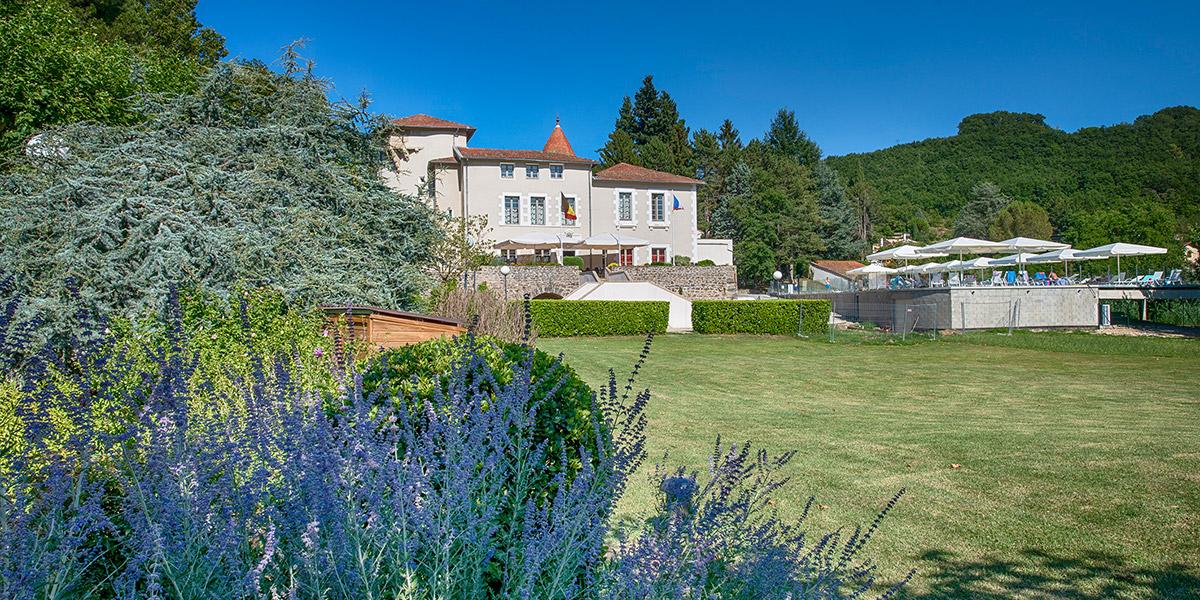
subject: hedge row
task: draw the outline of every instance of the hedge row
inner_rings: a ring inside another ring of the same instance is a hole
[[[828,333],[828,323],[831,310],[831,302],[826,300],[698,300],[692,302],[692,323],[694,332],[705,334],[718,334],[741,333],[787,335],[820,335]]]
[[[627,335],[638,335],[648,333],[665,333],[668,323],[669,303],[665,301],[566,300],[565,300],[532,300],[530,310],[533,325],[539,336],[548,337]]]

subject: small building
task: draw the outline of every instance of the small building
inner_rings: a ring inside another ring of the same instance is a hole
[[[349,329],[346,335],[357,342],[366,342],[369,349],[390,349],[438,338],[458,335],[467,331],[462,323],[455,320],[427,315],[367,306],[321,306],[328,321],[334,326],[343,327],[348,315],[350,320]]]
[[[810,277],[819,290],[827,285],[829,290],[842,291],[849,291],[855,289],[855,279],[846,273],[853,269],[866,266],[861,262],[846,260],[818,260],[810,263]]]

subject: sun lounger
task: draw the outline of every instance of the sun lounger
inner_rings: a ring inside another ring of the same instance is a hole
[[[1004,273],[1000,271],[993,271],[992,276],[990,284],[993,286],[997,286],[1004,285]]]
[[[1017,275],[1015,271],[1007,271],[1004,273],[1005,281],[1005,285],[1009,285],[1011,286],[1017,284]]]
[[[1163,280],[1162,285],[1172,286],[1173,285],[1182,285],[1182,269],[1173,269],[1165,279]]]

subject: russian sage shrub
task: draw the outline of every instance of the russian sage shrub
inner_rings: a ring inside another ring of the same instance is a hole
[[[73,339],[68,351],[23,352],[29,360],[5,363],[4,379],[16,386],[0,490],[0,597],[24,599],[149,598],[283,598],[326,599],[393,598],[843,598],[869,587],[871,569],[855,558],[875,527],[841,542],[837,533],[807,543],[801,527],[763,513],[765,499],[784,482],[773,473],[784,463],[741,448],[717,454],[707,482],[681,471],[659,470],[660,510],[633,539],[616,541],[610,530],[614,507],[645,454],[647,391],[635,392],[635,381],[650,348],[649,338],[628,379],[619,384],[615,373],[592,400],[594,444],[556,448],[560,465],[576,452],[579,469],[558,471],[545,483],[550,444],[539,438],[532,348],[498,378],[470,335],[461,338],[444,385],[433,386],[429,397],[389,403],[366,393],[352,362],[330,366],[341,378],[336,393],[312,384],[302,371],[316,367],[305,361],[254,359],[248,374],[231,374],[237,385],[216,387],[204,382],[176,303],[169,303],[165,343],[134,352],[102,335]],[[224,396],[240,410],[216,411],[195,399]],[[140,371],[141,384],[130,386],[126,372],[147,358],[157,368]],[[0,312],[0,346],[15,332],[9,311]]]

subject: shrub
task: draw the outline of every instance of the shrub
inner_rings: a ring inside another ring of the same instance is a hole
[[[483,337],[465,336],[460,339],[440,338],[387,351],[371,359],[363,369],[362,384],[364,394],[375,401],[408,402],[407,411],[420,412],[422,404],[434,403],[436,396],[448,394],[452,372],[469,356],[478,357],[486,367],[487,377],[474,381],[478,371],[466,370],[470,383],[480,391],[494,397],[498,389],[512,384],[514,375],[523,362],[528,361],[530,349],[527,345]],[[532,399],[537,406],[533,442],[546,445],[546,468],[537,476],[541,480],[537,488],[549,490],[551,482],[560,472],[573,477],[582,467],[579,461],[582,452],[595,456],[598,432],[592,419],[593,390],[568,366],[541,350],[534,350],[529,369]],[[567,469],[563,468],[562,459],[567,460]]]
[[[672,261],[675,266],[691,266],[692,262],[691,258],[687,256],[677,255],[674,256]]]
[[[576,256],[564,256],[562,259],[562,264],[565,266],[574,266],[582,269],[584,266],[584,261],[582,257]]]
[[[524,311],[519,303],[505,302],[500,292],[486,288],[482,284],[478,290],[449,289],[432,298],[433,304],[431,314],[457,320],[465,324],[477,334],[494,337],[511,342],[519,342],[526,339]]]
[[[581,336],[634,335],[649,333],[665,333],[668,323],[669,303],[664,301],[566,300],[532,300],[530,312],[534,329],[542,336],[552,337]]]
[[[716,266],[714,261],[710,259],[704,259],[695,263],[696,266],[700,266],[704,267],[711,266]]]
[[[644,455],[648,390],[633,394],[634,379],[649,353],[649,337],[626,385],[611,375],[591,405],[598,452],[581,448],[579,472],[555,474],[551,494],[538,485],[550,450],[536,439],[540,427],[534,352],[494,373],[486,353],[497,351],[463,336],[449,352],[427,353],[427,357],[454,356],[428,402],[382,402],[364,395],[360,377],[350,373],[334,398],[308,386],[304,369],[329,367],[279,360],[271,366],[259,361],[235,391],[204,391],[230,395],[244,403],[244,410],[220,413],[188,400],[204,387],[195,376],[196,361],[179,351],[192,343],[174,310],[165,333],[174,353],[147,352],[153,367],[136,387],[108,385],[107,373],[132,367],[130,354],[81,334],[57,372],[45,361],[53,352],[20,352],[31,360],[0,363],[2,381],[21,382],[11,400],[22,419],[1,457],[14,467],[0,473],[0,570],[5,598],[282,598],[340,600],[355,598],[505,598],[618,599],[788,597],[798,600],[858,598],[873,588],[874,566],[858,557],[884,513],[865,530],[820,534],[777,518],[770,497],[786,481],[779,472],[791,454],[770,458],[743,445],[715,451],[706,482],[694,473],[658,468],[659,505],[632,542],[618,541],[610,529],[615,507]],[[98,404],[132,416],[121,430],[103,430],[86,414]],[[0,348],[26,340],[12,322],[12,311],[0,311]]]
[[[671,263],[660,261],[650,262],[649,266],[672,266]]]
[[[694,331],[698,333],[713,334],[743,333],[785,335],[816,335],[827,334],[831,303],[826,300],[759,300],[755,301],[723,300],[700,300],[692,302],[692,322]]]

